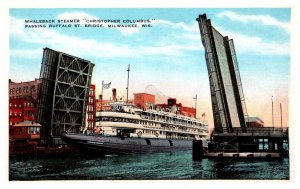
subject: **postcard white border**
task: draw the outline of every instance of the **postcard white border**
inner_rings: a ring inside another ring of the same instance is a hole
[[[41,188],[57,188],[66,187],[65,184],[72,185],[69,187],[82,188],[94,187],[101,188],[117,188],[121,187],[130,188],[187,188],[204,188],[208,187],[219,188],[236,188],[258,188],[262,187],[271,188],[295,188],[299,182],[299,162],[297,162],[299,155],[299,150],[295,150],[299,144],[299,139],[295,136],[299,133],[299,117],[300,113],[299,108],[299,69],[299,53],[300,55],[299,46],[299,27],[300,19],[299,0],[255,0],[248,1],[234,0],[211,0],[207,1],[201,0],[175,0],[171,1],[167,0],[145,0],[112,0],[100,1],[86,0],[82,1],[70,0],[45,0],[41,1],[35,0],[1,0],[0,5],[0,18],[2,18],[2,25],[0,33],[0,39],[1,43],[0,48],[1,78],[0,76],[1,95],[0,93],[1,105],[0,109],[1,115],[1,136],[2,140],[1,155],[1,174],[0,172],[1,183],[5,183],[4,188],[21,188],[26,187]],[[8,182],[8,128],[6,127],[8,122],[8,94],[9,60],[9,8],[83,8],[88,8],[244,8],[291,8],[291,20],[292,24],[291,35],[291,79],[289,95],[290,107],[290,146],[291,150],[290,159],[290,181],[277,181],[257,180],[259,181],[247,180],[222,180],[176,181],[172,180],[162,181],[86,181],[61,181],[57,182],[51,181],[21,182]]]

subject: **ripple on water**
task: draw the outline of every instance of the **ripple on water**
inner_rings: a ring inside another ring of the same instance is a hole
[[[25,158],[11,157],[9,161],[10,167],[10,180],[65,180],[70,179],[74,180],[79,179],[133,179],[289,179],[289,163],[288,159],[274,161],[254,160],[247,160],[237,159],[239,160],[227,159],[222,160],[216,159],[205,159],[198,161],[192,161],[191,151],[186,152],[166,153],[151,154],[118,156],[114,155],[110,155],[99,157],[92,157],[84,155],[77,155],[58,158],[50,157],[44,157],[40,158],[34,157]]]

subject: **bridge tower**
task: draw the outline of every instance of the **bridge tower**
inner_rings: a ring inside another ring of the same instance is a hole
[[[212,106],[214,121],[214,130],[218,133],[229,133],[233,131],[233,128],[245,128],[246,126],[245,118],[247,115],[247,111],[244,97],[240,75],[235,50],[233,40],[225,36],[225,37],[213,27],[210,20],[204,14],[195,19],[198,21],[203,45],[205,50],[205,56],[209,78]]]
[[[80,128],[85,125],[85,119],[89,90],[94,64],[89,61],[61,52],[53,50],[48,48],[44,48],[42,63],[40,74],[40,78],[42,81],[37,121],[42,124],[42,136],[45,138],[60,138],[61,131],[79,132]]]

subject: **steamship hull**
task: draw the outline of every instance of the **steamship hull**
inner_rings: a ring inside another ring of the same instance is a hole
[[[174,139],[166,139],[144,138],[131,138],[111,136],[102,136],[93,134],[87,135],[89,134],[77,134],[63,133],[61,137],[67,144],[74,147],[83,152],[93,154],[98,154],[102,155],[111,154],[144,154],[148,153],[169,152],[192,150],[192,140]]]

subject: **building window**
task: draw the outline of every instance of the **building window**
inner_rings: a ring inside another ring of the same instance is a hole
[[[35,86],[31,86],[30,88],[30,92],[35,92]]]
[[[268,139],[260,139],[258,140],[259,142],[259,150],[268,150],[268,148],[269,150]]]
[[[9,107],[12,107],[12,103],[9,103]]]
[[[22,133],[22,128],[19,128],[19,135],[23,134]]]
[[[16,111],[14,115],[17,116],[17,112]]]
[[[10,112],[10,116],[12,116],[12,112]]]
[[[289,148],[289,144],[288,140],[283,140],[283,148],[284,150],[288,150]]]

